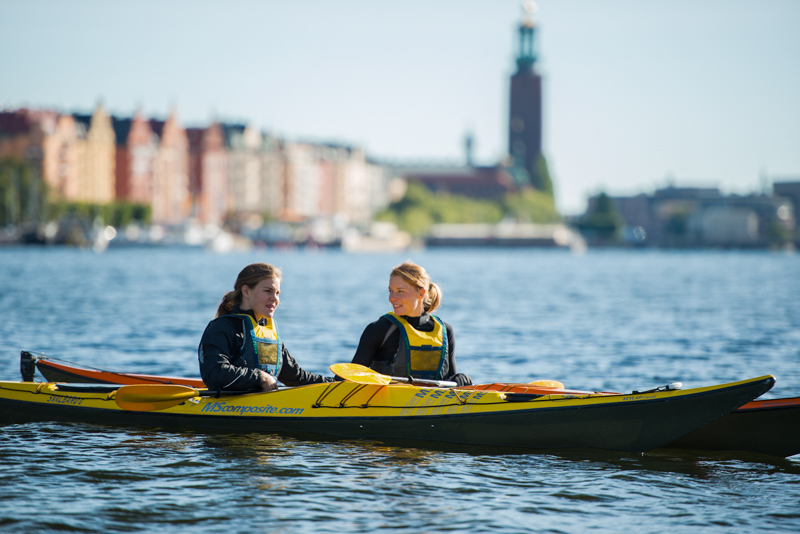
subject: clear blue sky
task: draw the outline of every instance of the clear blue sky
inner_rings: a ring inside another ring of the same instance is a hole
[[[164,116],[173,104],[186,125],[205,125],[213,118],[248,121],[285,138],[341,142],[364,147],[375,158],[461,161],[465,131],[474,132],[478,163],[492,164],[505,153],[509,76],[513,73],[517,25],[522,13],[520,0],[498,0],[176,1],[0,0],[0,106],[52,107],[65,111],[89,111],[100,98],[112,113],[130,116],[138,106],[151,116]],[[544,78],[544,148],[556,186],[557,203],[564,213],[582,212],[587,196],[602,189],[615,194],[647,192],[667,184],[717,186],[728,192],[748,193],[760,187],[759,177],[800,179],[800,0],[708,0],[640,1],[543,0],[537,2],[539,69]]]

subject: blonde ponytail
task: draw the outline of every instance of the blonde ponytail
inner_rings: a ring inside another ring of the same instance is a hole
[[[435,282],[430,282],[428,288],[425,299],[423,301],[423,307],[425,312],[430,313],[439,308],[442,300],[442,292],[439,286]]]
[[[410,261],[406,261],[393,269],[390,276],[400,276],[408,283],[418,289],[426,289],[426,295],[423,301],[423,308],[426,313],[432,312],[440,307],[442,299],[442,290],[437,284],[431,281],[429,276],[424,268]]]

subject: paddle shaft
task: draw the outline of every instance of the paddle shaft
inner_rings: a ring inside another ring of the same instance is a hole
[[[260,393],[262,391],[239,391],[213,390],[198,390],[198,395],[195,396],[206,397],[235,396],[240,395],[256,393]]]
[[[435,387],[447,388],[458,387],[457,383],[450,381],[443,381],[422,379],[410,377],[395,377],[390,377],[392,381],[411,384],[416,386]]]
[[[454,382],[414,378],[410,376],[406,377],[397,377],[380,374],[374,370],[362,365],[353,363],[339,363],[330,365],[331,370],[339,377],[349,381],[362,384],[389,385],[392,381],[426,387],[435,387],[448,388],[457,387],[458,384]]]
[[[190,387],[177,385],[127,385],[119,388],[115,396],[116,404],[124,409],[132,411],[151,411],[165,409],[180,404],[186,400],[196,397],[213,397],[241,395],[256,392],[248,391],[232,391],[198,390]]]

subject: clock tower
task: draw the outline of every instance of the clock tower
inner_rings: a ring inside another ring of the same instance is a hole
[[[535,27],[533,16],[537,8],[534,2],[529,1],[524,3],[525,14],[518,28],[518,50],[516,62],[517,70],[511,78],[509,128],[509,153],[513,160],[514,167],[521,168],[532,174],[542,149],[542,81],[536,70],[537,59],[534,45]]]

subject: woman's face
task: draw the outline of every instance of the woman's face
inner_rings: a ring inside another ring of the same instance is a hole
[[[421,316],[424,311],[423,300],[425,296],[425,290],[413,286],[407,282],[400,276],[391,276],[389,284],[389,301],[393,307],[393,310],[396,315],[402,315],[414,317]]]
[[[273,278],[267,278],[260,281],[255,287],[251,288],[246,285],[242,285],[242,310],[253,310],[257,318],[263,317],[272,318],[275,311],[279,303],[280,285],[280,280]]]

